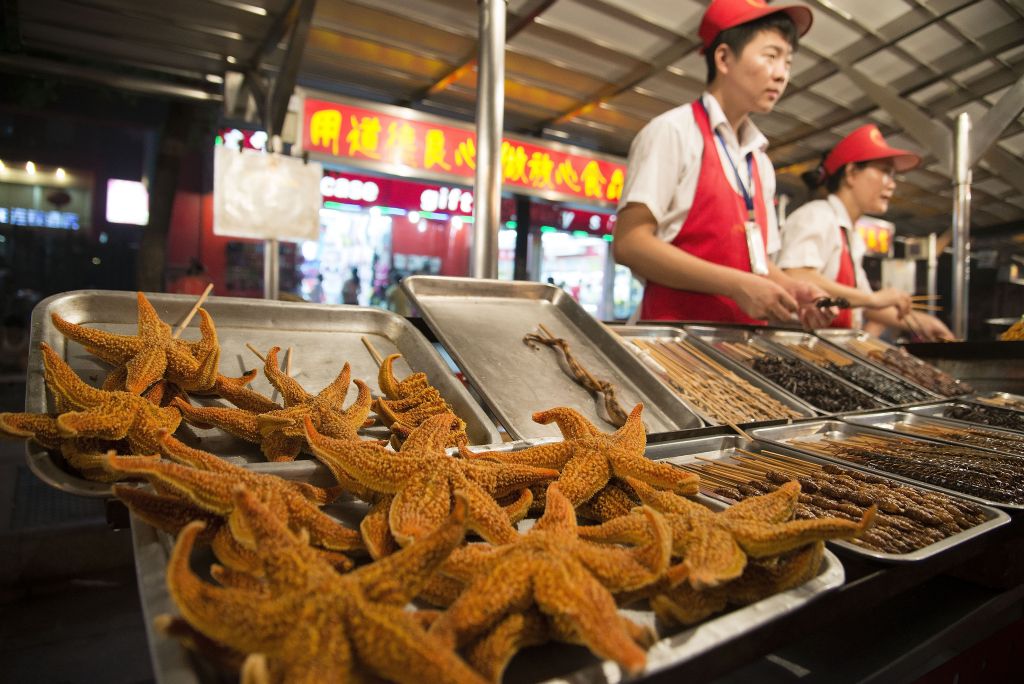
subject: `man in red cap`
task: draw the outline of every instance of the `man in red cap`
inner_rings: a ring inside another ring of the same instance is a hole
[[[708,89],[696,101],[670,110],[650,121],[632,142],[625,187],[620,202],[613,248],[615,259],[647,282],[638,318],[653,320],[696,320],[763,324],[765,320],[786,321],[798,316],[808,326],[826,326],[835,310],[818,310],[813,300],[826,295],[819,287],[787,277],[767,256],[778,249],[778,227],[773,205],[775,186],[774,170],[765,152],[767,140],[749,119],[750,112],[770,113],[787,85],[793,51],[813,20],[809,9],[802,6],[773,6],[759,0],[712,0],[698,29],[708,67]]]
[[[910,294],[893,288],[872,291],[862,265],[865,248],[863,240],[854,228],[859,218],[866,214],[879,215],[884,213],[895,190],[895,173],[912,169],[920,163],[920,156],[910,151],[889,146],[876,126],[869,124],[856,129],[827,154],[818,170],[805,175],[804,180],[813,190],[824,183],[829,193],[826,199],[814,200],[803,205],[788,217],[782,231],[782,247],[777,257],[777,265],[793,277],[818,285],[832,296],[846,298],[855,309],[842,311],[832,323],[833,327],[863,327],[877,333],[889,327],[910,333],[924,340],[952,339],[952,333],[939,319],[921,311],[913,311]],[[919,308],[932,308],[926,304]]]

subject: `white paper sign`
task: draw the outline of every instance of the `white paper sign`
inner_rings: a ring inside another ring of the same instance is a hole
[[[323,174],[322,165],[318,163],[304,163],[301,159],[252,151],[243,151],[220,145],[215,148],[214,169],[214,194],[213,233],[224,236],[297,241],[319,239],[319,214],[321,203],[320,182]]]

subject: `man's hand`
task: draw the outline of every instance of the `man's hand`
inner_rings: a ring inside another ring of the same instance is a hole
[[[772,320],[782,322],[791,321],[798,310],[798,303],[784,288],[767,278],[749,273],[742,273],[737,275],[733,284],[726,296],[732,298],[747,315],[753,318],[763,320]]]
[[[829,296],[827,292],[810,282],[792,279],[792,284],[788,291],[798,304],[799,308],[799,318],[803,326],[808,329],[823,328],[828,326],[839,312],[834,307],[820,308],[815,304],[820,298]]]
[[[900,290],[892,288],[884,288],[874,292],[871,296],[868,308],[880,309],[892,306],[896,308],[898,317],[901,319],[910,313],[912,301],[909,294]]]

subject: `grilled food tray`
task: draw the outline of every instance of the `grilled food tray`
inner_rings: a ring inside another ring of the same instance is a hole
[[[1004,427],[973,421],[963,420],[943,415],[947,410],[955,407],[974,408],[979,404],[964,400],[966,401],[947,401],[911,407],[906,410],[918,415],[941,419],[957,424],[988,428],[1007,430],[1015,434],[1024,434],[1024,430]],[[1003,409],[1012,412],[1012,409]]]
[[[697,464],[709,460],[722,463],[739,463],[733,459],[739,449],[760,453],[767,446],[757,441],[752,442],[734,434],[720,435],[659,444],[649,448],[648,453],[651,458],[661,459],[674,464]],[[986,518],[985,522],[910,553],[899,554],[877,551],[846,540],[832,540],[827,543],[841,548],[850,553],[874,559],[882,562],[903,563],[924,560],[997,527],[1007,524],[1010,520],[1007,514],[995,508],[981,505]],[[806,462],[821,465],[829,461],[780,445],[774,445],[769,450],[799,459]],[[922,491],[936,488],[913,483],[912,488]],[[844,464],[844,468],[856,471],[867,471],[863,467]],[[716,495],[702,495],[698,498],[702,500],[718,500]]]
[[[805,417],[815,416],[819,413],[806,403],[787,393],[746,367],[727,358],[715,358],[713,360],[771,397]],[[671,342],[678,342],[686,340],[692,340],[692,336],[683,329],[672,327],[646,326],[620,326],[612,329],[624,340],[631,342],[635,340],[661,340]],[[662,382],[668,384],[663,375],[665,370],[658,366],[656,361],[644,351],[632,344],[627,344],[628,348],[646,363]],[[722,424],[703,412],[686,399],[682,392],[676,393],[684,404],[711,426]],[[739,424],[744,424],[757,421],[748,421]]]
[[[377,395],[378,366],[361,341],[365,335],[382,355],[403,354],[393,368],[399,379],[414,371],[424,371],[431,382],[467,424],[467,434],[474,445],[500,442],[497,429],[426,338],[405,319],[387,311],[359,307],[306,304],[242,298],[210,297],[203,306],[214,319],[221,348],[220,373],[233,377],[252,367],[262,370],[249,387],[280,402],[262,371],[263,364],[245,345],[250,343],[264,354],[271,346],[293,347],[292,376],[310,393],[318,392],[335,378],[346,361],[352,365],[352,377],[364,380]],[[33,311],[26,395],[26,412],[52,412],[54,407],[45,387],[39,342],[47,342],[86,382],[99,387],[111,367],[65,337],[52,325],[51,314],[56,313],[69,321],[120,334],[135,334],[137,317],[136,293],[95,290],[58,294],[41,301]],[[26,456],[33,472],[50,485],[70,493],[87,496],[109,496],[111,485],[89,481],[64,468],[60,456],[29,442]],[[258,447],[217,429],[203,430],[191,427],[202,447],[237,463],[264,461]],[[146,296],[162,319],[173,326],[194,306],[195,297],[155,293]],[[198,339],[198,318],[194,320],[181,339]],[[193,397],[193,403],[209,405],[226,404],[223,400]],[[356,397],[357,388],[350,386],[346,405]],[[371,427],[366,436],[381,436]],[[298,460],[291,466],[305,468]],[[284,364],[284,351],[278,358]]]
[[[918,426],[926,428],[931,427],[959,430],[964,427],[962,422],[915,414],[908,411],[884,411],[840,416],[844,421],[894,432],[904,436],[919,437],[914,433],[901,426]],[[1010,456],[1024,457],[1024,448],[1013,451],[992,447],[986,447],[949,437],[929,436],[928,439],[994,452]],[[980,428],[1006,438],[1018,440],[1024,445],[1024,435],[1016,432],[976,423],[970,423],[971,427]]]
[[[861,353],[851,346],[851,343],[869,341],[883,348],[899,352],[900,348],[890,344],[861,330],[849,329],[829,328],[816,330],[815,334],[837,346],[841,347],[852,355],[868,364],[901,378],[906,381],[937,396],[943,396],[942,394],[916,382],[912,377],[903,374],[879,361]],[[943,372],[923,360],[908,353],[908,357],[914,364],[926,368],[935,373]],[[972,392],[971,388],[964,386],[960,392],[955,392],[952,396]],[[961,385],[961,380],[953,379],[956,385]]]
[[[795,348],[806,347],[812,351],[819,350],[825,354],[841,358],[858,367],[861,373],[868,374],[871,379],[883,383],[893,383],[904,391],[916,395],[914,399],[902,402],[878,397],[881,401],[891,405],[899,405],[924,402],[940,398],[938,394],[929,391],[882,367],[865,361],[841,347],[813,334],[798,331],[765,329],[761,335],[777,346],[785,350],[793,357],[801,358]],[[874,389],[867,385],[863,385],[838,373],[834,373],[874,396]]]
[[[1024,411],[1024,396],[1006,392],[984,392],[971,395],[965,398],[970,401],[986,405],[998,407],[1016,411]],[[1013,402],[1013,405],[1004,405],[999,402]]]
[[[872,402],[874,406],[880,407],[889,405],[876,399],[862,389],[835,375],[826,370],[818,368],[792,355],[788,351],[773,344],[764,338],[759,330],[752,328],[711,326],[707,325],[688,325],[683,327],[694,339],[718,358],[726,359],[745,368],[773,386],[815,409],[820,414],[831,415],[835,412],[819,406],[801,397],[795,395],[754,370],[741,358],[721,345],[725,343],[748,343],[760,351],[787,359],[796,358],[800,363],[821,373],[831,381],[848,388]]]
[[[802,607],[819,596],[842,585],[846,576],[839,560],[831,551],[826,550],[818,575],[802,585],[709,619],[698,625],[678,632],[668,632],[656,621],[652,610],[620,609],[620,614],[656,631],[660,638],[648,651],[646,675],[667,671]],[[156,681],[160,684],[203,684],[218,681],[216,674],[205,662],[190,653],[175,639],[153,629],[153,618],[163,613],[180,614],[166,589],[166,568],[174,543],[173,538],[131,515],[131,525],[136,569],[152,664]],[[573,682],[579,684],[611,684],[621,682],[625,676],[615,662],[600,660],[579,648],[555,643],[550,643],[517,655],[510,664],[503,681],[530,684],[542,682]],[[322,509],[351,528],[356,528],[369,506],[358,501],[344,498]],[[284,464],[265,463],[258,465],[261,471],[300,481],[309,481]],[[674,443],[667,442],[648,448],[649,458],[669,458]],[[518,449],[529,445],[525,442],[520,444],[507,443],[484,448],[496,450]],[[717,510],[726,507],[721,501],[701,496],[704,503]],[[215,560],[207,547],[196,551],[208,561]],[[525,532],[534,522],[528,519],[519,523],[519,530]]]
[[[401,284],[422,313],[424,319],[500,423],[514,438],[558,437],[557,426],[533,423],[533,412],[564,405],[575,409],[604,430],[613,426],[602,418],[603,400],[594,396],[567,374],[561,352],[545,346],[533,350],[522,341],[525,335],[539,332],[540,325],[569,343],[571,353],[594,378],[612,383],[620,404],[628,412],[638,401],[644,404],[643,420],[649,434],[701,427],[702,421],[601,323],[596,320],[562,289],[543,283],[429,276],[411,276]]]
[[[772,451],[776,448],[786,449],[851,468],[884,476],[890,479],[906,482],[992,507],[1003,509],[1024,510],[1024,505],[999,502],[961,492],[956,490],[925,482],[877,468],[847,461],[841,458],[810,453],[790,440],[810,438],[813,442],[825,438],[841,439],[846,436],[862,434],[892,437],[893,432],[833,419],[809,421],[789,425],[758,427],[748,430],[748,434],[755,440],[772,445]],[[945,444],[941,442],[904,435],[899,435],[908,439],[933,444]]]

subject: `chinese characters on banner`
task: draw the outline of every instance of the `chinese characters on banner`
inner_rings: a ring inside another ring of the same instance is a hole
[[[440,173],[471,179],[475,176],[476,164],[475,131],[433,122],[409,120],[361,107],[306,98],[304,105],[303,149],[352,160],[400,165],[430,173]],[[538,193],[549,192],[598,203],[615,204],[620,199],[626,166],[614,162],[511,139],[504,139],[501,148],[503,184]]]
[[[891,256],[895,229],[894,224],[888,221],[868,216],[864,216],[857,220],[856,229],[864,241],[868,255],[872,256],[885,257]]]

